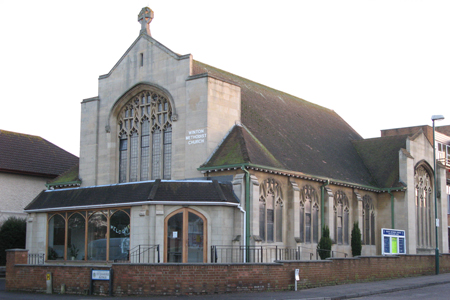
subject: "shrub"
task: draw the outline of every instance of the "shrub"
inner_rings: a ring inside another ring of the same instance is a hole
[[[21,218],[13,217],[9,217],[2,225],[0,228],[0,265],[2,266],[6,265],[6,254],[5,250],[12,249],[25,249],[26,235],[26,220]]]
[[[330,237],[330,233],[329,228],[328,226],[324,226],[322,230],[322,235],[319,242],[317,247],[318,249],[319,255],[322,260],[330,257],[331,255],[332,241]]]
[[[351,233],[351,241],[352,255],[353,257],[362,255],[361,254],[362,247],[361,236],[361,232],[359,228],[358,222],[355,222]]]

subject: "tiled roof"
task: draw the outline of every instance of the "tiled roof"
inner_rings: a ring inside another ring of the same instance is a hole
[[[25,209],[29,211],[38,210],[52,210],[60,208],[69,209],[76,209],[81,207],[113,205],[132,205],[135,203],[162,201],[169,202],[194,202],[239,203],[233,191],[230,183],[220,183],[216,181],[165,181],[157,180],[155,181],[141,182],[90,187],[62,189],[60,190],[47,190],[40,193]]]
[[[68,187],[79,186],[81,185],[81,181],[79,178],[79,164],[76,164],[65,172],[59,175],[59,176],[52,180],[48,182],[47,186],[49,187],[56,188],[63,188]]]
[[[2,130],[0,130],[0,172],[7,172],[34,175],[53,178],[64,172],[79,162],[79,158],[75,156],[59,147],[40,137],[31,135]]]
[[[396,187],[402,187],[405,185],[399,181],[399,151],[406,148],[406,141],[409,135],[397,135],[395,136],[391,136],[355,141],[353,143],[359,154],[370,171],[374,179],[379,187],[387,188]]]
[[[446,135],[450,137],[450,125],[445,125],[447,126],[438,126],[436,127],[436,131]]]
[[[241,122],[263,147],[270,154],[260,158],[260,164],[270,167],[278,168],[274,163],[279,162],[283,169],[359,184],[373,185],[373,181],[369,172],[351,142],[363,138],[352,128],[334,111],[235,75],[194,60],[193,67],[193,76],[205,73],[209,76],[235,84],[241,87]],[[235,158],[236,163],[239,163],[239,159]],[[205,164],[210,166],[210,161]],[[224,151],[222,148],[217,151]],[[272,155],[274,159],[269,159]]]
[[[243,126],[236,125],[225,138],[221,146],[214,153],[210,160],[205,164],[200,167],[207,167],[231,165],[249,163],[257,165],[263,165],[268,163],[269,161],[271,166],[279,168],[283,167],[269,151]]]

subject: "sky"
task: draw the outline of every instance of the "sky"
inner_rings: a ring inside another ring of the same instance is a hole
[[[140,29],[137,16],[142,7],[148,6],[155,12],[151,27],[152,37],[178,54],[192,54],[194,59],[334,110],[364,138],[380,137],[380,130],[421,125],[431,125],[431,116],[439,114],[448,117],[435,125],[450,125],[450,1],[428,0],[331,0],[280,0],[276,1],[250,0],[205,1],[201,0],[136,0],[20,1],[1,0],[0,8],[1,47],[0,129],[40,136],[74,154],[79,156],[80,104],[83,99],[98,96],[98,76],[108,73],[138,36]]]

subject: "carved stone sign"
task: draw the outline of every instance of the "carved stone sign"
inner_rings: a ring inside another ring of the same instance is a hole
[[[189,130],[186,136],[186,140],[189,146],[190,145],[205,143],[207,135],[206,130],[207,129],[198,129],[194,130]]]

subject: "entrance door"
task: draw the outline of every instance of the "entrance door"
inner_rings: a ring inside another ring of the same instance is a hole
[[[165,258],[165,262],[176,262],[180,263],[193,262],[206,262],[206,220],[203,215],[189,208],[183,208],[172,213],[166,218],[165,227],[166,238],[165,245],[166,253]]]

